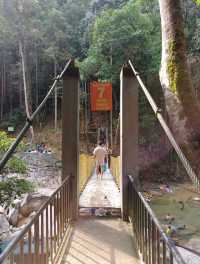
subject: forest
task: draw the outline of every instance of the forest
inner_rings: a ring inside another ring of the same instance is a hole
[[[200,255],[200,226],[199,222],[200,194],[200,35],[200,0],[0,0],[0,263],[50,263],[139,263],[139,253],[145,263],[170,263],[183,264],[187,263],[198,264]],[[102,108],[96,109],[92,102],[92,85],[96,86],[96,93],[102,100],[99,104]],[[106,88],[109,96],[109,108],[103,108],[103,94]],[[129,239],[134,235],[134,243]],[[40,111],[36,117],[38,106]]]
[[[0,0],[0,7],[0,99],[0,112],[1,128],[5,128],[9,124],[19,123],[35,109],[44,97],[53,79],[60,71],[68,58],[74,57],[81,71],[81,81],[87,81],[91,78],[112,82],[115,90],[114,96],[118,96],[119,84],[119,73],[122,66],[130,57],[145,78],[159,73],[161,58],[161,27],[158,0],[48,0],[26,0],[12,0],[8,1]],[[198,57],[200,48],[200,8],[197,1],[191,0],[184,0],[183,5],[184,26],[187,39],[188,55],[190,59]],[[42,118],[44,119],[54,102],[49,102],[49,108],[44,111]]]
[[[146,0],[42,0],[0,0],[0,129],[7,131],[10,126],[17,132],[24,125],[25,119],[29,118],[44,98],[51,85],[66,63],[70,58],[74,58],[81,75],[81,92],[80,133],[85,134],[81,138],[81,151],[91,152],[96,142],[96,134],[92,135],[87,133],[95,124],[98,115],[90,112],[89,85],[92,80],[112,82],[113,90],[113,102],[112,123],[109,133],[115,146],[111,146],[114,155],[119,155],[119,115],[120,73],[122,66],[130,59],[139,72],[159,106],[163,109],[164,114],[178,142],[197,174],[199,174],[199,143],[200,85],[199,71],[200,65],[200,4],[198,0],[191,0],[179,1],[172,5],[170,1]],[[160,138],[164,137],[146,99],[140,93],[139,100],[139,112],[140,134],[139,140],[141,153],[148,151],[148,155],[156,159],[150,150],[154,149],[158,156],[162,153]],[[35,128],[42,127],[55,121],[55,127],[61,119],[61,101],[58,93],[51,96],[37,118],[35,123],[30,131],[33,137]],[[42,132],[43,136],[36,137],[35,143],[46,141],[51,130],[49,128]],[[52,133],[50,143],[52,147],[60,145],[61,135],[54,138]],[[110,127],[107,115],[103,115],[103,125]],[[166,157],[167,163],[174,156],[173,151]],[[152,172],[159,177],[160,171],[155,167]],[[55,151],[60,153],[61,147],[55,147]],[[6,137],[2,134],[3,146]],[[172,17],[174,9],[176,16]],[[147,161],[147,171],[147,175],[149,170]],[[142,158],[139,163],[143,163]]]

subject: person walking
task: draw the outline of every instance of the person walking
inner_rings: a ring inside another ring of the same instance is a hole
[[[107,154],[106,150],[105,150],[103,142],[99,142],[98,146],[94,149],[93,154],[96,161],[96,171],[97,177],[101,180],[103,175],[104,169],[104,161]]]

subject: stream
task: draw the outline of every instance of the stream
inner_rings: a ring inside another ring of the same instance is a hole
[[[165,193],[160,192],[159,187],[154,187],[153,192],[161,193],[161,196],[153,195],[153,196],[149,203],[154,212],[156,216],[159,220],[162,226],[164,231],[166,231],[169,225],[176,231],[175,236],[171,238],[176,241],[181,245],[185,246],[194,250],[200,253],[200,195],[193,191],[191,184],[170,184],[171,192]],[[198,257],[181,248],[178,247],[178,249],[184,257],[188,264],[190,263],[193,264],[200,263],[200,257]],[[171,221],[166,219],[169,215],[172,220]]]

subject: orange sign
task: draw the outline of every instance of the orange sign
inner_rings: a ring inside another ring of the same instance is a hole
[[[92,82],[90,85],[91,104],[91,110],[94,111],[111,111],[112,109],[112,84],[110,83],[106,83]]]

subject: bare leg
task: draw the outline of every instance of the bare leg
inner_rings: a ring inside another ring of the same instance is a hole
[[[97,180],[99,180],[99,166],[97,164],[96,169]]]
[[[101,165],[100,169],[101,167],[100,176],[100,180],[102,180],[103,172],[103,167]]]

